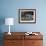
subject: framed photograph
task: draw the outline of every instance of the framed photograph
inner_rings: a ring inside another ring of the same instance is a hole
[[[36,9],[19,9],[19,23],[36,23]]]

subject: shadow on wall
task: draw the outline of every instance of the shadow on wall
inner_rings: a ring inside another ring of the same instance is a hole
[[[0,46],[3,46],[3,35],[4,33],[2,31],[2,26],[5,22],[5,17],[4,16],[0,16]]]

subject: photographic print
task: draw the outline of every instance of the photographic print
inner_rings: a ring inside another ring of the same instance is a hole
[[[19,23],[36,23],[36,9],[19,9]]]

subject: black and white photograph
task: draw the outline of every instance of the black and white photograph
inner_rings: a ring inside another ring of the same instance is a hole
[[[36,23],[36,9],[19,9],[19,23]]]

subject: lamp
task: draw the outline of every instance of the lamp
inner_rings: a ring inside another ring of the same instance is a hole
[[[10,25],[14,25],[14,18],[5,18],[5,25],[9,25],[9,30],[8,34],[11,35],[10,30]]]

